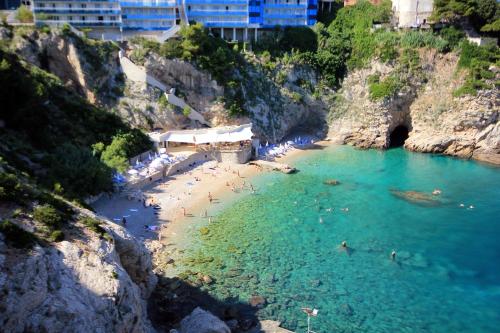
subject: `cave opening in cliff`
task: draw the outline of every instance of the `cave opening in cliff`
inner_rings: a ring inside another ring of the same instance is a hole
[[[403,125],[399,125],[391,132],[390,137],[390,143],[389,148],[392,148],[399,147],[403,146],[405,142],[408,138],[409,136],[409,132],[407,127]]]

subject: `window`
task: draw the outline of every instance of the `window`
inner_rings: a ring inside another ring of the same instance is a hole
[[[229,9],[229,7],[227,6],[225,8],[227,12]]]
[[[68,21],[72,21],[73,19],[73,17],[72,16],[68,16]]]
[[[56,4],[52,4],[52,8],[56,8]]]
[[[103,21],[103,16],[98,16],[98,21]]]
[[[192,10],[191,9],[191,6],[188,6],[188,11]]]
[[[39,8],[45,8],[45,4],[44,3],[40,3],[39,6]]]
[[[85,4],[81,4],[81,8],[85,8],[88,6]]]
[[[86,17],[85,19],[85,16],[81,16],[81,21],[85,21]]]
[[[112,21],[116,21],[116,17],[115,16],[111,16],[110,19]]]

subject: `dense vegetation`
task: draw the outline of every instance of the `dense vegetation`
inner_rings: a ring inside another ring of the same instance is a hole
[[[246,113],[243,108],[242,81],[241,77],[244,73],[244,60],[239,50],[238,43],[232,47],[223,40],[212,35],[199,23],[188,26],[183,26],[179,33],[179,38],[171,39],[162,44],[154,41],[141,38],[137,38],[133,41],[138,47],[131,53],[131,59],[136,62],[142,63],[146,55],[151,52],[170,59],[177,58],[193,62],[200,68],[208,71],[217,82],[227,88],[225,91],[225,105],[229,112],[233,115]]]
[[[121,156],[130,157],[150,148],[150,143],[147,137],[139,131],[131,129],[116,116],[93,106],[74,93],[66,89],[56,77],[36,67],[25,64],[15,55],[0,48],[0,83],[2,87],[0,117],[6,124],[0,131],[0,152],[9,163],[36,176],[40,184],[49,189],[54,189],[70,198],[81,198],[110,190],[112,185],[111,180],[112,168],[116,166],[108,160],[100,160],[91,147],[97,143],[102,143],[104,151],[108,149],[116,151],[117,142],[126,134],[128,141]]]
[[[458,23],[467,18],[471,24],[479,31],[494,33],[500,32],[500,3],[496,0],[434,0],[434,13],[432,18],[437,21],[443,21],[449,23]]]

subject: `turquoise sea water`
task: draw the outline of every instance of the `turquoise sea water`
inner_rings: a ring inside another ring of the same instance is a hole
[[[212,275],[217,281],[209,290],[211,295],[230,302],[247,302],[252,295],[263,295],[269,303],[257,313],[261,318],[280,320],[285,328],[305,332],[306,318],[300,307],[316,307],[320,315],[312,320],[312,328],[317,332],[500,332],[500,169],[479,164],[445,157],[410,153],[400,149],[385,151],[359,151],[349,147],[332,146],[320,151],[311,152],[293,163],[301,171],[295,175],[265,174],[253,180],[259,190],[257,195],[249,195],[222,211],[209,227],[209,234],[198,238],[191,254],[202,264],[190,264],[185,268]],[[391,189],[431,193],[436,187],[442,191],[436,204],[414,203],[392,195]],[[325,179],[338,179],[342,184],[334,186],[324,184]],[[349,247],[348,251],[341,250],[338,245],[345,240]],[[392,249],[397,252],[396,262],[389,259]]]

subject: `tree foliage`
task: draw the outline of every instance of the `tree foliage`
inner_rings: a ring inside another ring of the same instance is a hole
[[[36,67],[21,63],[17,56],[0,48],[0,84],[2,88],[0,95],[0,117],[6,124],[0,131],[0,153],[12,164],[24,171],[33,174],[33,163],[47,171],[45,176],[38,178],[39,183],[51,191],[56,183],[60,184],[66,196],[70,198],[81,198],[110,189],[110,180],[111,170],[92,153],[92,146],[98,142],[108,146],[116,135],[129,135],[131,139],[125,153],[135,155],[142,151],[150,149],[151,145],[147,136],[123,123],[119,117],[92,105],[82,98],[64,87],[58,78]]]
[[[29,8],[24,5],[21,5],[17,10],[15,15],[17,20],[18,20],[23,23],[29,23],[33,22],[33,14]]]
[[[456,22],[467,17],[477,30],[492,32],[496,32],[500,31],[500,4],[495,0],[434,0],[434,12],[432,18],[435,20],[440,20],[450,22]]]

